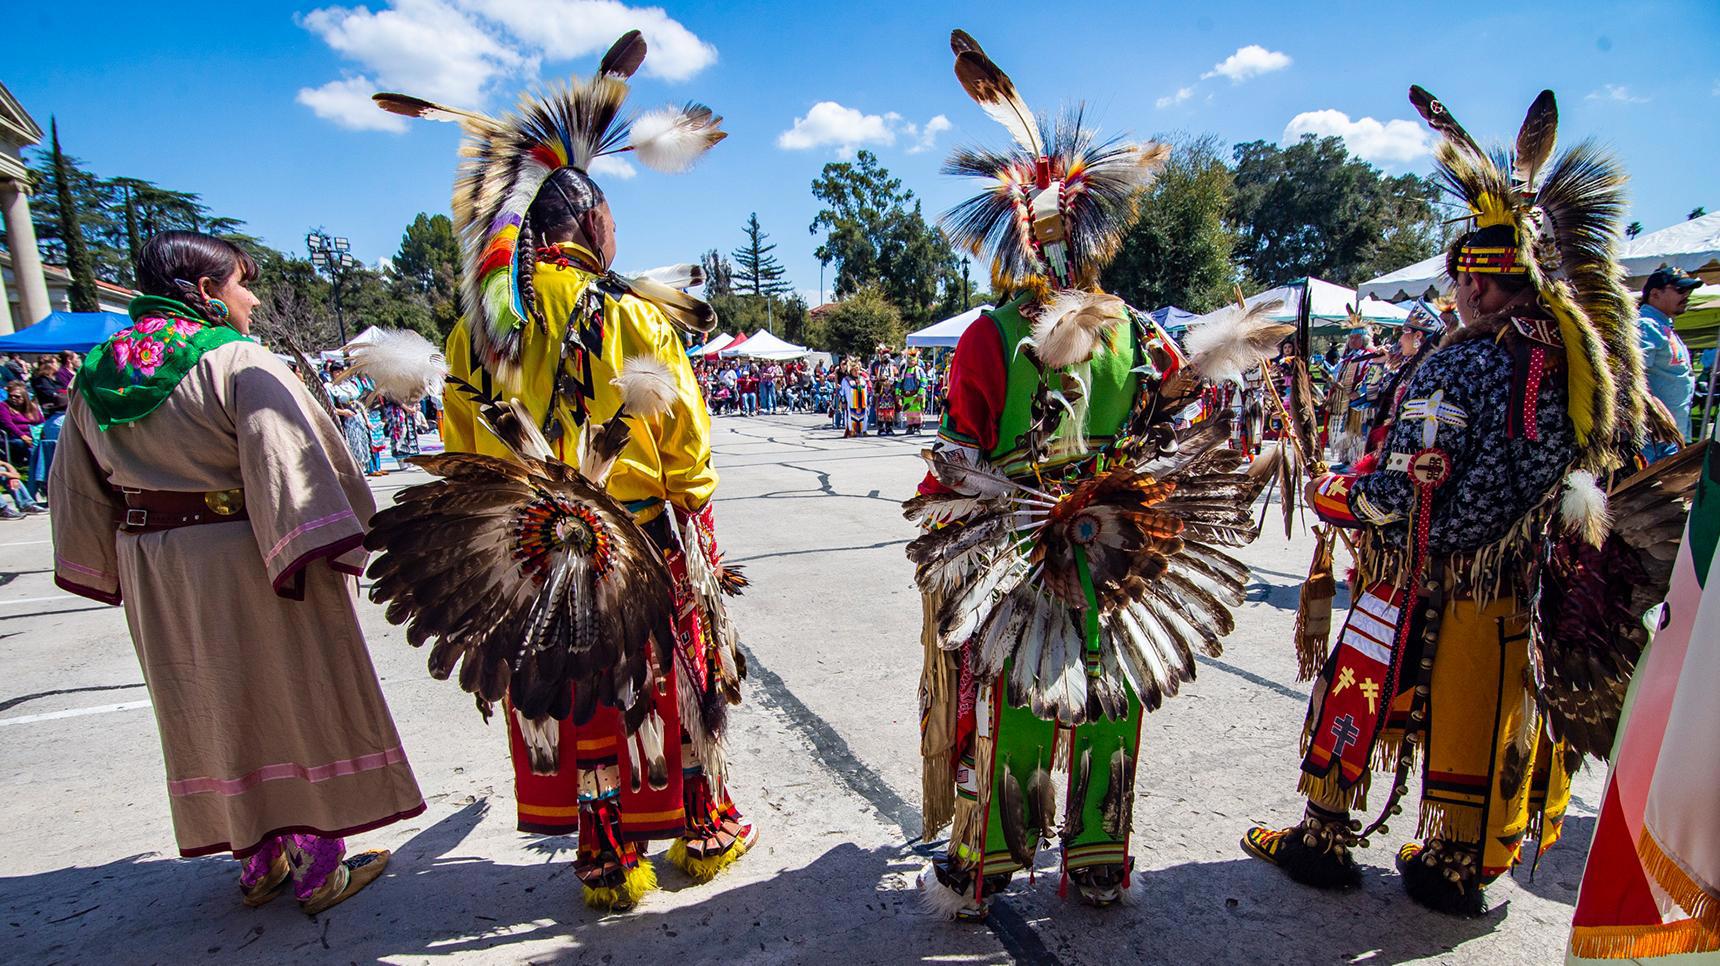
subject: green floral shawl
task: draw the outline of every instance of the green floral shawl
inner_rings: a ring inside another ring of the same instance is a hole
[[[76,380],[76,390],[84,398],[101,430],[142,419],[158,408],[207,351],[248,337],[227,326],[211,324],[187,304],[146,294],[133,299],[128,310],[134,323],[91,351]]]

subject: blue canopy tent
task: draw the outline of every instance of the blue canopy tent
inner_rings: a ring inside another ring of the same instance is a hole
[[[1171,304],[1152,311],[1149,315],[1160,327],[1173,334],[1178,333],[1186,329],[1189,321],[1198,317],[1197,314],[1189,312]]]
[[[0,337],[0,352],[27,354],[51,353],[67,350],[85,353],[132,323],[127,315],[108,312],[81,313],[65,312],[54,312],[18,333]]]

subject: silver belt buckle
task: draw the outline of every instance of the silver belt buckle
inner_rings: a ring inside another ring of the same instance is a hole
[[[147,526],[148,516],[148,510],[140,508],[128,508],[125,517],[125,525],[129,527],[143,528]]]

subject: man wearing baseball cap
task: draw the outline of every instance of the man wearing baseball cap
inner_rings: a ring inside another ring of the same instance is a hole
[[[1694,391],[1694,379],[1690,352],[1674,330],[1674,319],[1688,308],[1691,292],[1701,284],[1700,280],[1680,269],[1663,267],[1653,272],[1644,283],[1639,318],[1639,329],[1645,373],[1650,393],[1664,405],[1685,438],[1690,435],[1690,409]],[[1674,452],[1670,444],[1651,444],[1645,448],[1644,454],[1650,462]]]

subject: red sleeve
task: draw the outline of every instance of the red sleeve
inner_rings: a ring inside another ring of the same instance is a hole
[[[998,428],[1006,397],[1008,368],[1000,331],[990,317],[983,315],[962,334],[951,360],[944,414],[940,423],[939,445],[964,447],[988,454],[997,444]],[[929,473],[918,488],[921,493],[941,492],[945,489]]]

